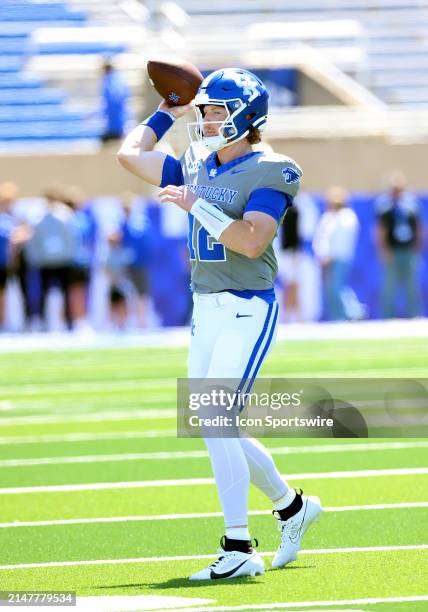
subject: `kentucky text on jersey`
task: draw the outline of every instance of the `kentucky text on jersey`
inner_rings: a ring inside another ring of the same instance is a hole
[[[229,204],[232,204],[234,199],[237,195],[238,191],[226,188],[215,187],[204,185],[196,185],[187,183],[186,186],[194,193],[199,197],[203,198],[203,199],[221,202]]]
[[[169,184],[184,185],[199,197],[210,201],[232,219],[242,220],[247,213],[260,212],[272,217],[279,226],[282,221],[287,207],[291,205],[299,187],[302,171],[291,159],[277,153],[255,151],[221,165],[217,165],[215,154],[193,143],[179,161],[167,155],[163,169],[161,187]],[[191,267],[191,288],[194,293],[203,294],[230,291],[272,292],[277,270],[277,264],[272,244],[268,244],[265,250],[259,257],[251,258],[230,249],[212,237],[193,215],[189,214],[189,247]]]

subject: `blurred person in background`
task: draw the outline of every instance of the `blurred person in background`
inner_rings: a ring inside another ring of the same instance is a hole
[[[314,235],[320,219],[320,211],[318,206],[312,196],[302,189],[293,201],[293,205],[298,211],[298,232],[300,240],[300,253],[299,262],[300,272],[298,280],[298,290],[300,310],[304,321],[315,321],[320,319],[322,311],[322,291],[321,272],[319,263],[314,253],[312,244]]]
[[[327,313],[328,320],[344,320],[351,317],[347,305],[350,289],[348,285],[348,279],[354,255],[359,228],[359,224],[356,214],[349,206],[347,201],[348,195],[344,188],[336,186],[329,189],[326,195],[327,209],[322,216],[314,237],[313,248],[322,265],[325,290]]]
[[[111,328],[116,331],[125,331],[128,320],[128,310],[127,303],[131,289],[130,282],[126,275],[127,265],[127,256],[122,243],[122,234],[120,230],[116,230],[107,234],[107,254],[105,262],[105,269],[110,283],[109,296],[109,316]]]
[[[75,231],[76,246],[70,281],[70,303],[73,326],[76,331],[86,331],[90,328],[88,320],[88,300],[92,269],[95,257],[95,251],[97,236],[97,224],[95,216],[85,193],[79,187],[71,186],[65,190],[63,198],[65,203],[73,212],[72,218]]]
[[[101,140],[105,143],[111,140],[116,140],[121,138],[125,135],[126,124],[129,119],[129,102],[130,92],[123,76],[117,71],[112,62],[107,60],[103,63],[102,70],[101,97],[102,97],[102,114],[104,121],[104,127]]]
[[[40,275],[40,310],[45,327],[47,330],[46,309],[47,294],[50,288],[55,285],[59,288],[63,299],[65,319],[68,329],[72,329],[73,322],[71,308],[71,285],[72,271],[76,249],[76,235],[73,220],[73,214],[69,207],[64,204],[64,189],[57,184],[48,186],[44,193],[47,208],[45,213],[39,222],[34,227],[32,236],[28,244],[28,253],[31,263],[39,269]]]
[[[25,246],[30,238],[32,233],[30,226],[25,222],[18,218],[14,209],[19,193],[17,185],[12,182],[5,182],[0,185],[0,213],[1,217],[0,228],[1,237],[0,258],[0,328],[4,325],[5,315],[4,308],[5,288],[7,278],[16,278],[21,291],[24,310],[24,323],[25,327],[29,326],[31,318],[34,314],[30,297],[28,278],[28,264],[25,252]]]
[[[279,229],[280,233],[280,248],[277,254],[278,258],[278,262],[279,276],[283,286],[283,297],[282,301],[281,318],[283,322],[294,322],[302,320],[299,298],[300,256],[300,238],[298,230],[298,223],[299,211],[295,206],[291,206],[286,211],[283,222]]]
[[[406,299],[407,313],[409,317],[416,317],[421,315],[421,300],[417,277],[419,256],[422,249],[423,239],[418,200],[406,190],[406,178],[402,172],[396,171],[389,176],[389,189],[376,200],[375,207],[377,218],[377,244],[381,259],[384,265],[384,277],[381,302],[382,315],[387,318],[391,318],[397,314],[396,306],[397,288],[403,289]]]
[[[5,296],[7,281],[10,275],[13,256],[12,238],[17,226],[16,221],[13,216],[12,206],[17,196],[18,191],[15,184],[10,182],[5,182],[0,185],[0,332],[5,330]]]
[[[168,248],[161,248],[156,255],[156,268],[161,271],[163,282],[163,288],[162,295],[167,325],[189,325],[191,320],[193,307],[192,295],[190,289],[190,264],[188,254],[188,220],[185,212],[177,207],[161,207],[160,212],[160,223],[162,237],[168,240]],[[173,304],[170,299],[171,291],[176,296]]]
[[[314,235],[320,216],[319,207],[312,197],[305,191],[300,191],[294,200],[292,208],[288,209],[279,233],[277,256],[278,260],[278,272],[283,288],[283,296],[281,317],[283,321],[314,321],[320,318],[322,309],[321,298],[321,277],[319,263],[313,252],[312,243]]]
[[[144,207],[136,205],[136,198],[135,194],[129,193],[123,193],[121,199],[121,203],[123,214],[123,220],[120,229],[122,247],[125,253],[126,271],[126,275],[130,281],[136,295],[136,300],[138,323],[140,327],[146,327],[147,323],[147,316],[149,305],[149,286],[148,267],[150,263],[151,253],[151,245],[152,241],[150,224]]]

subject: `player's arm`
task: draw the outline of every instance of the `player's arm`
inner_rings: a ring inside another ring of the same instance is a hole
[[[190,104],[184,106],[168,107],[165,102],[161,102],[156,113],[132,130],[124,140],[117,154],[118,161],[124,168],[149,183],[158,186],[161,184],[164,164],[167,154],[153,150],[156,144],[164,134],[173,124],[175,120],[183,115],[191,108]]]
[[[245,214],[243,220],[237,220],[230,224],[222,233],[219,238],[219,242],[231,250],[251,258],[257,258],[264,252],[273,239],[276,233],[278,224],[274,218],[262,212],[254,211]]]

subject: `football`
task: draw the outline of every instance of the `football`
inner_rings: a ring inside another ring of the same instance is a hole
[[[181,106],[187,104],[194,98],[203,79],[202,75],[196,66],[188,62],[181,61],[176,63],[151,60],[147,62],[147,69],[150,81],[156,90],[169,106]]]

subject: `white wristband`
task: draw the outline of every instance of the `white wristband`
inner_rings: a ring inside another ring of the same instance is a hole
[[[201,224],[208,232],[212,236],[217,240],[229,225],[235,221],[228,216],[221,210],[212,204],[201,198],[198,198],[193,205],[190,212]]]

